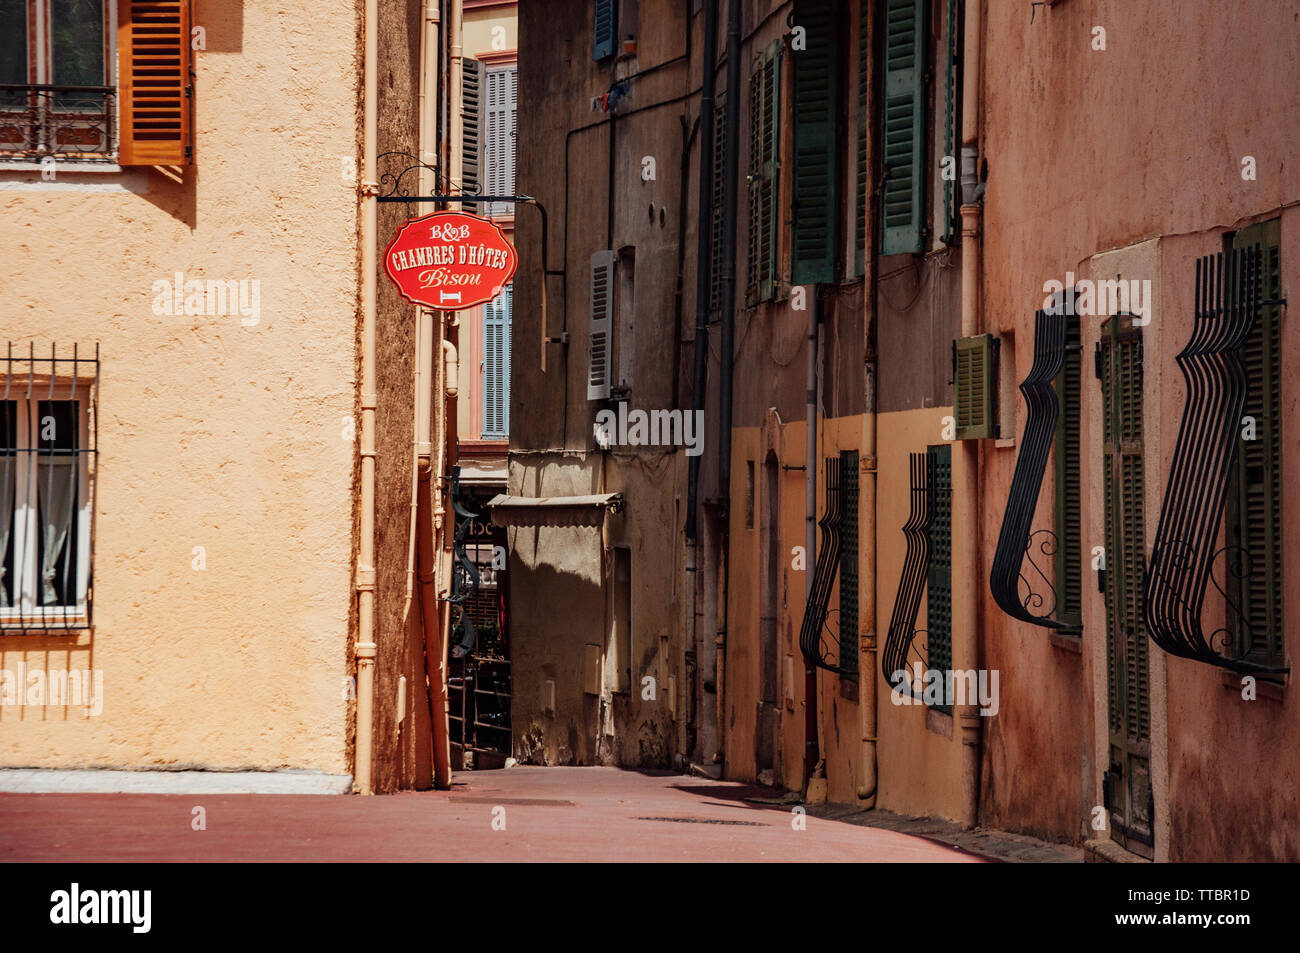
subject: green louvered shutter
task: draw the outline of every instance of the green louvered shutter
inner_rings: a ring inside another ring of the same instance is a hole
[[[1055,517],[1057,540],[1056,560],[1057,618],[1063,623],[1073,626],[1082,626],[1082,553],[1080,472],[1081,466],[1081,391],[1082,357],[1078,317],[1070,317],[1068,321],[1064,361],[1056,382],[1060,411],[1057,422],[1054,451],[1056,496]]]
[[[839,593],[839,643],[838,666],[843,674],[856,676],[859,669],[858,646],[858,597],[859,593],[858,570],[858,506],[859,490],[858,477],[859,455],[857,451],[840,451],[841,500],[840,527],[841,543]]]
[[[866,0],[859,0],[859,26],[857,46],[857,132],[855,181],[856,185],[854,217],[855,223],[854,246],[855,250],[854,275],[860,277],[865,275],[867,202],[869,183],[867,122],[867,93],[869,78],[869,34],[868,25],[870,5]]]
[[[1104,474],[1106,526],[1106,625],[1110,765],[1107,778],[1112,837],[1128,846],[1152,843],[1150,748],[1151,726],[1148,641],[1142,604],[1145,557],[1143,351],[1141,333],[1128,318],[1110,317],[1102,329],[1102,386],[1104,417]]]
[[[748,269],[747,273],[746,304],[750,306],[774,297],[779,214],[779,136],[780,42],[770,47],[750,76],[750,121]]]
[[[839,168],[837,144],[837,123],[839,114],[840,36],[840,5],[836,2],[817,3],[795,0],[794,23],[806,30],[806,48],[792,52],[794,75],[794,201],[792,231],[792,282],[796,285],[834,282],[839,215]]]
[[[1227,519],[1228,543],[1240,556],[1240,572],[1227,573],[1232,585],[1232,600],[1242,614],[1228,613],[1238,652],[1251,660],[1276,667],[1285,664],[1282,641],[1283,621],[1282,527],[1281,313],[1278,305],[1264,305],[1240,353],[1248,384],[1244,413],[1255,420],[1255,440],[1240,439],[1244,424],[1238,424],[1237,452],[1230,476]],[[1233,250],[1261,246],[1262,299],[1280,298],[1280,220],[1274,219],[1237,231],[1230,244]]]
[[[711,262],[709,304],[710,313],[715,319],[722,308],[722,272],[723,254],[722,243],[724,227],[723,198],[726,173],[726,132],[725,111],[726,91],[718,94],[715,100],[712,180],[710,188],[712,211],[710,225],[711,242],[710,255]]]
[[[617,0],[595,0],[593,19],[593,59],[598,61],[614,54],[617,46]]]
[[[887,0],[885,11],[884,97],[882,147],[885,178],[882,197],[882,255],[922,252],[925,171],[924,166],[925,104],[925,0]]]
[[[930,560],[927,578],[927,664],[929,669],[947,673],[952,667],[952,646],[951,537],[952,513],[951,444],[927,447],[928,485],[930,513],[929,542]],[[950,711],[951,705],[939,705],[939,710]]]
[[[945,244],[955,243],[956,230],[954,200],[956,190],[959,186],[959,177],[955,174],[959,163],[957,154],[960,117],[959,95],[961,18],[958,0],[947,0],[947,11],[946,24],[947,46],[945,79],[944,156],[952,159],[954,175],[950,180],[941,179],[943,186],[943,227],[942,238]]]
[[[996,346],[994,336],[988,333],[974,337],[957,339],[953,342],[955,438],[960,440],[992,438],[999,435],[995,400],[997,377]]]

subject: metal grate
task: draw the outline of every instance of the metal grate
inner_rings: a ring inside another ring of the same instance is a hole
[[[842,634],[829,639],[826,623],[830,599],[840,562],[841,540],[841,458],[833,457],[825,460],[826,482],[825,510],[818,524],[821,530],[821,544],[817,559],[812,586],[807,600],[800,633],[800,647],[805,658],[813,665],[846,675],[837,651],[842,639]]]
[[[50,157],[110,162],[115,152],[115,114],[117,90],[109,86],[78,86],[35,84],[0,84],[0,157],[29,159],[35,161]]]
[[[929,531],[931,508],[926,454],[914,453],[910,455],[910,514],[902,529],[906,544],[905,555],[895,602],[881,658],[882,674],[895,690],[910,695],[917,694],[911,666],[918,663],[923,669],[927,665],[926,651],[915,643],[917,614],[928,573],[930,554]]]
[[[1199,259],[1196,268],[1196,304],[1192,337],[1176,358],[1188,389],[1144,588],[1145,620],[1153,642],[1169,653],[1242,673],[1279,673],[1287,668],[1235,656],[1229,626],[1205,634],[1201,617],[1209,582],[1226,597],[1225,588],[1213,574],[1213,564],[1222,553],[1231,557],[1232,546],[1216,551],[1246,398],[1247,383],[1240,352],[1256,321],[1261,306],[1260,285],[1261,254],[1258,246]],[[1249,575],[1251,566],[1240,569]]]
[[[1056,435],[1060,403],[1053,382],[1062,368],[1066,347],[1067,318],[1063,312],[1036,312],[1033,365],[1020,387],[1026,403],[1026,426],[1019,450],[990,575],[990,588],[996,604],[1014,619],[1057,630],[1067,626],[1057,618],[1058,594],[1045,570],[1046,562],[1057,553],[1058,539],[1052,530],[1032,530],[1048,458]]]
[[[92,619],[93,520],[99,362],[98,344],[91,356],[77,345],[61,351],[52,343],[47,356],[29,343],[25,349],[10,342],[2,358],[4,373],[0,403],[0,631],[21,633],[89,629]]]

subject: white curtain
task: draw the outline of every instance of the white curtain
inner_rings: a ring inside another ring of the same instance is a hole
[[[47,606],[61,604],[55,588],[55,567],[71,527],[77,486],[76,475],[76,455],[66,457],[42,457],[38,459],[37,476],[39,503],[43,524],[40,528],[44,546],[41,574],[43,593],[42,604]],[[73,582],[76,577],[76,566],[67,566],[68,582]],[[68,604],[76,604],[75,592],[69,592]]]
[[[10,594],[11,581],[7,576],[7,572],[3,563],[4,554],[8,551],[9,542],[13,523],[15,487],[18,457],[5,453],[0,448],[0,507],[0,606],[8,607],[13,604]]]

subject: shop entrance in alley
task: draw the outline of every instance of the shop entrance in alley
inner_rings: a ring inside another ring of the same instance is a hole
[[[458,648],[464,640],[464,624],[467,620],[474,630],[472,647],[459,656],[455,647],[448,661],[449,723],[454,770],[502,768],[511,752],[511,663],[507,609],[506,530],[481,516],[470,520],[464,543],[465,555],[480,573],[478,587],[460,608],[465,615],[458,625],[453,618],[451,645]],[[462,487],[463,505],[473,512],[482,513],[496,488],[484,493],[478,489]]]
[[[1105,584],[1109,757],[1103,777],[1103,792],[1112,838],[1131,851],[1151,857],[1153,841],[1153,801],[1150,766],[1150,728],[1149,643],[1143,616],[1144,498],[1142,336],[1131,315],[1119,314],[1103,324],[1097,367],[1103,394],[1103,472],[1105,508]]]

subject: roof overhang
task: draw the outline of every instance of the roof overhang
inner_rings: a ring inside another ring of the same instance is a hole
[[[607,510],[616,512],[622,509],[623,497],[621,493],[600,494],[536,498],[498,494],[487,503],[493,524],[505,526],[599,526]]]

